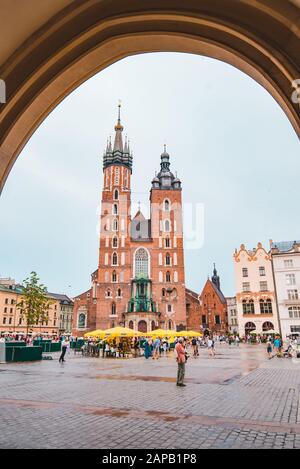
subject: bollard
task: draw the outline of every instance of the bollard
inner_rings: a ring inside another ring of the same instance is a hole
[[[6,363],[6,350],[5,341],[1,341],[0,339],[0,363]]]

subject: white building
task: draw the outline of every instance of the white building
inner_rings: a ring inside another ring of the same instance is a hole
[[[240,336],[246,335],[253,331],[259,334],[272,330],[276,333],[279,332],[278,318],[272,268],[271,255],[263,247],[261,243],[258,243],[257,247],[252,250],[247,250],[242,243],[239,250],[235,250],[234,256],[234,266],[236,291],[237,311],[238,327]]]
[[[226,300],[227,304],[228,318],[228,325],[229,331],[233,334],[239,333],[238,332],[238,323],[237,308],[236,297],[227,297]]]
[[[300,241],[274,242],[271,241],[271,252],[276,289],[277,303],[280,321],[282,337],[284,338],[292,333],[300,333],[300,258]]]

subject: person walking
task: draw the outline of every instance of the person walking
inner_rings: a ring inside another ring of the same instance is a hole
[[[198,350],[197,339],[194,337],[193,337],[191,343],[192,344],[193,356],[195,359],[199,354],[198,355]]]
[[[67,349],[69,345],[69,342],[68,338],[66,338],[62,340],[62,350],[59,360],[59,362],[65,362],[65,359],[64,359]]]
[[[272,353],[273,351],[272,346],[272,342],[270,338],[267,341],[267,352],[269,359],[273,358],[273,354]]]
[[[280,356],[281,352],[282,343],[280,337],[281,336],[276,336],[274,342],[274,349],[276,353],[277,356]]]
[[[210,336],[207,341],[207,344],[209,355],[214,357],[215,355],[214,345],[214,341]]]
[[[144,355],[147,360],[152,355],[150,341],[148,340],[146,340],[144,344]]]
[[[181,386],[182,387],[187,386],[182,382],[184,381],[185,371],[186,355],[185,350],[183,344],[183,339],[184,338],[180,337],[175,347],[177,364],[178,364],[177,379],[177,386]]]
[[[160,348],[161,342],[159,338],[158,337],[154,340],[153,345],[153,354],[152,358],[154,359],[158,359],[160,354]]]

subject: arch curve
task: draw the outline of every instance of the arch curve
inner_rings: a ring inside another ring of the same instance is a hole
[[[129,2],[104,0],[97,2],[90,0],[83,2],[71,2],[60,0],[58,8],[43,12],[43,20],[30,21],[31,10],[22,16],[22,37],[17,35],[12,25],[17,14],[17,6],[13,1],[5,18],[11,18],[11,25],[3,29],[6,43],[12,42],[14,50],[0,56],[0,76],[6,82],[7,94],[6,104],[0,104],[0,191],[18,155],[30,137],[44,119],[66,96],[87,79],[116,61],[131,55],[148,52],[162,51],[185,52],[212,57],[231,64],[249,75],[268,90],[285,112],[300,138],[300,104],[292,100],[293,87],[291,82],[300,77],[300,61],[299,57],[300,43],[299,9],[295,1],[278,0],[271,8],[267,0],[214,1],[204,0],[200,2],[185,0],[184,5],[181,0],[151,0],[144,2],[133,0]]]

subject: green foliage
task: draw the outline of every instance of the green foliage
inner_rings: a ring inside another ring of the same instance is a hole
[[[44,285],[39,283],[39,279],[36,272],[31,272],[30,277],[26,278],[23,282],[23,286],[24,286],[20,302],[16,305],[17,309],[21,310],[21,315],[26,321],[27,333],[29,328],[35,325],[40,324],[48,320],[48,310],[53,301],[49,298],[47,293],[47,289]]]

